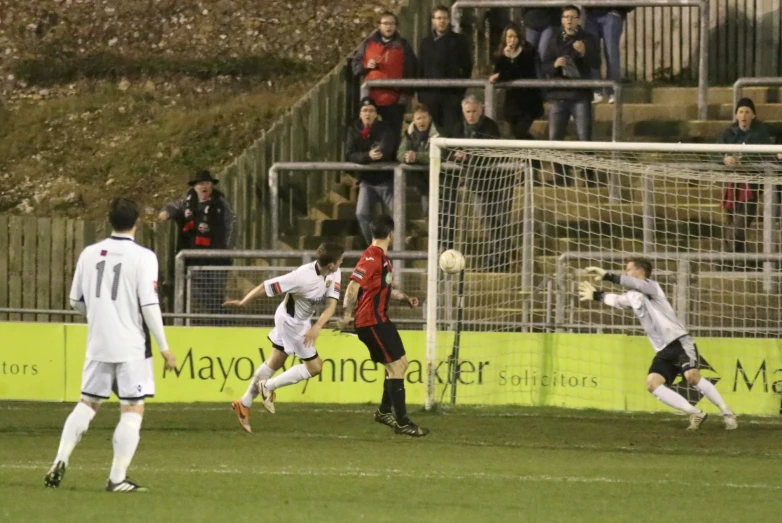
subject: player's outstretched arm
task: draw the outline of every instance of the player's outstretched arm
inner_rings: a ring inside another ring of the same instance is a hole
[[[597,301],[618,309],[626,309],[631,307],[630,298],[627,294],[618,295],[613,293],[605,293],[596,289],[590,282],[581,282],[579,285],[579,296],[581,302],[593,301]]]
[[[657,284],[649,280],[635,278],[625,275],[615,274],[607,271],[599,267],[592,266],[585,269],[586,272],[593,275],[596,282],[603,281],[608,281],[642,293],[650,297],[654,297],[659,293]]]
[[[323,326],[325,326],[333,316],[336,311],[338,302],[336,298],[327,298],[328,302],[324,310],[314,325],[313,324],[304,337],[304,342],[305,346],[313,346]]]
[[[223,307],[244,307],[250,302],[255,299],[259,297],[263,297],[267,296],[264,282],[246,294],[242,300],[228,300],[223,303]]]
[[[418,306],[419,302],[418,297],[410,297],[400,290],[392,287],[391,294],[391,298],[399,301],[406,302],[410,308],[414,308]]]
[[[165,368],[168,370],[174,370],[176,366],[176,358],[170,350],[168,346],[164,330],[162,316],[159,304],[155,303],[141,307],[142,316],[147,327],[157,343],[160,350],[161,354],[165,361]]]

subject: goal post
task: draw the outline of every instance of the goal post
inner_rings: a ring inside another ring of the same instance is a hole
[[[577,284],[587,278],[583,268],[595,264],[620,273],[629,256],[646,256],[653,262],[653,278],[660,283],[680,319],[696,338],[724,339],[740,336],[762,342],[782,335],[782,299],[778,296],[781,264],[777,223],[782,171],[781,146],[646,143],[522,141],[436,138],[431,141],[428,241],[426,353],[428,374],[426,408],[442,403],[563,406],[652,411],[655,407],[641,384],[653,353],[633,313],[578,301]],[[453,247],[466,257],[465,271],[458,275],[443,274],[437,262],[440,252]],[[714,341],[703,356],[717,373],[724,373],[731,356],[724,342]],[[603,291],[622,292],[617,286],[597,284]]]

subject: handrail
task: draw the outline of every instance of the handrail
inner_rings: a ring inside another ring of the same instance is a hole
[[[459,88],[482,87],[484,91],[484,102],[486,115],[490,118],[496,119],[496,104],[495,89],[530,88],[552,88],[556,87],[567,88],[581,88],[596,89],[610,87],[614,89],[615,102],[612,129],[612,141],[616,142],[621,139],[622,112],[623,99],[621,83],[608,80],[562,79],[554,80],[530,79],[491,83],[486,79],[379,79],[375,80],[365,80],[361,87],[361,97],[369,95],[369,89],[373,87],[428,88]]]
[[[279,171],[356,171],[363,172],[392,171],[394,178],[394,207],[392,211],[395,224],[394,250],[399,252],[404,250],[405,233],[406,223],[405,203],[406,187],[405,171],[413,171],[428,172],[428,166],[381,162],[369,165],[358,164],[349,162],[279,162],[273,164],[268,172],[268,182],[270,190],[270,207],[271,243],[273,247],[277,248],[280,234],[279,209]]]
[[[678,7],[687,6],[698,7],[700,15],[699,32],[698,87],[698,119],[705,121],[708,117],[708,78],[709,56],[709,25],[710,11],[709,0],[580,0],[576,2],[569,0],[456,0],[451,7],[451,18],[454,31],[461,32],[461,12],[463,8],[470,7],[561,7],[575,3],[582,7],[642,7],[646,6],[661,7]]]
[[[767,86],[782,85],[782,77],[741,77],[734,82],[733,87],[733,111],[734,109],[733,119],[735,122],[735,109],[741,96],[743,87],[756,86]]]

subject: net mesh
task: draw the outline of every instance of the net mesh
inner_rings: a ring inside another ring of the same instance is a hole
[[[577,150],[530,148],[444,148],[439,173],[439,222],[428,225],[437,228],[438,249],[456,248],[466,256],[465,272],[449,276],[438,270],[437,332],[435,398],[436,402],[578,404],[591,373],[605,361],[564,341],[569,333],[644,334],[632,311],[618,310],[596,303],[579,302],[577,284],[587,278],[583,268],[595,265],[621,273],[630,255],[650,256],[654,269],[653,278],[659,282],[680,319],[695,337],[778,337],[782,327],[777,258],[778,242],[776,220],[782,176],[775,148],[749,154],[727,148],[718,152],[678,151],[665,152]],[[480,354],[493,354],[501,366],[477,376]],[[532,375],[547,376],[549,383],[557,373],[565,386],[531,386]],[[524,339],[504,333],[553,333]],[[597,283],[603,291],[623,292],[621,287]],[[647,341],[643,359],[648,363],[653,355]],[[631,368],[643,379],[647,368]]]

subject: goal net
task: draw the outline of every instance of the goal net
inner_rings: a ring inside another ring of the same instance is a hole
[[[645,391],[644,381],[654,353],[632,310],[613,309],[599,302],[579,302],[577,285],[588,278],[583,268],[596,265],[623,274],[628,257],[644,256],[653,263],[652,279],[659,282],[678,316],[699,344],[703,375],[724,387],[747,384],[757,392],[759,371],[769,339],[778,338],[782,328],[777,217],[782,174],[781,147],[622,143],[535,142],[437,139],[433,145],[430,168],[427,354],[430,371],[427,403],[543,405],[631,410],[657,410],[655,399]],[[466,260],[465,271],[454,275],[445,274],[438,267],[438,254],[450,247],[462,252]],[[603,281],[593,285],[606,292],[625,292],[619,287]],[[701,396],[681,383],[677,388],[696,403]],[[776,392],[769,376],[765,389],[769,396]]]

